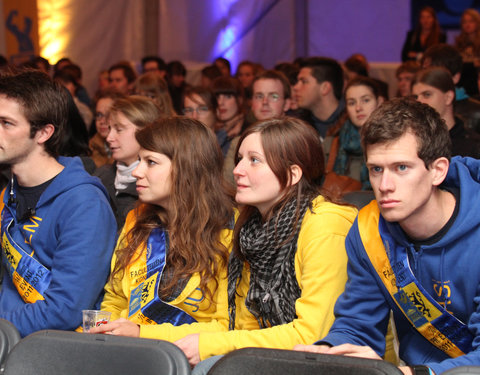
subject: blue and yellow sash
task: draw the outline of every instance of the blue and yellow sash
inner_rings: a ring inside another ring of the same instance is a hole
[[[0,196],[1,224],[1,242],[4,264],[21,298],[27,303],[34,303],[39,300],[44,300],[43,294],[50,284],[51,276],[51,272],[32,256],[34,252],[28,253],[18,244],[14,240],[10,233],[11,226],[14,224],[14,219],[8,207],[5,207],[3,200],[5,189]]]
[[[358,228],[364,247],[371,262],[392,298],[405,316],[418,332],[436,347],[453,358],[463,355],[471,351],[473,338],[467,326],[445,310],[442,306],[431,297],[416,279],[411,270],[408,261],[407,250],[401,246],[396,246],[394,241],[383,240],[379,233],[385,223],[379,221],[380,214],[377,202],[373,201],[359,212],[358,219]],[[394,268],[392,268],[389,257],[391,250],[400,255],[401,261],[396,263]]]
[[[128,319],[140,324],[153,324],[170,323],[176,326],[196,322],[196,320],[184,311],[179,308],[162,301],[158,294],[161,277],[165,266],[168,247],[167,235],[163,229],[157,228],[151,232],[147,242],[146,264],[147,272],[146,279],[131,291],[130,297]]]

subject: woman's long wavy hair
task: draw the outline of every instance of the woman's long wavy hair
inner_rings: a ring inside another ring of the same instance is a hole
[[[423,12],[429,13],[434,19],[434,23],[432,29],[427,37],[425,41],[425,49],[440,42],[441,28],[435,11],[433,7],[429,6],[425,6],[420,10],[419,15]],[[419,38],[421,33],[420,16],[415,31],[415,36],[417,37],[412,39],[412,43],[416,38]]]
[[[307,196],[311,200],[321,193],[327,201],[332,201],[331,197],[321,189],[325,168],[324,154],[320,138],[315,129],[299,119],[288,117],[283,118],[267,120],[255,123],[246,129],[238,141],[235,159],[235,164],[239,163],[238,151],[244,139],[250,135],[256,133],[260,134],[262,145],[267,163],[277,178],[281,188],[281,196],[275,205],[268,211],[263,219],[266,221],[282,210],[293,198],[297,198],[296,215],[293,226],[294,228],[300,218],[300,202],[302,197]],[[239,234],[242,227],[257,210],[254,206],[245,205],[239,208],[240,213],[235,226],[234,239],[234,250],[237,256],[242,257],[239,251]],[[292,178],[291,169],[292,165],[297,165],[302,171],[302,176],[297,184],[291,185]]]
[[[188,280],[194,273],[200,273],[201,277],[200,287],[210,301],[218,285],[212,291],[207,287],[208,283],[216,278],[222,267],[226,266],[228,259],[228,249],[221,242],[220,232],[229,226],[233,216],[233,201],[222,174],[223,156],[214,133],[199,121],[183,117],[172,117],[159,120],[137,132],[136,139],[143,149],[166,155],[171,161],[171,187],[168,211],[158,205],[142,203],[137,207],[137,216],[135,224],[123,240],[126,246],[117,251],[117,259],[111,279],[123,277],[126,267],[137,259],[134,256],[138,248],[144,248],[151,231],[161,225],[168,231],[169,245],[166,264],[171,276],[159,293],[163,298],[169,296],[181,280]]]
[[[475,9],[470,8],[465,10],[462,15],[461,20],[461,24],[467,15],[471,17],[474,21],[477,27],[475,34],[471,36],[467,34],[462,30],[456,38],[456,47],[462,52],[469,46],[473,48],[474,53],[480,53],[480,13]]]
[[[156,102],[160,109],[161,113],[161,117],[168,117],[176,115],[170,95],[168,90],[168,86],[165,80],[156,73],[145,73],[137,78],[135,85],[135,90],[138,96],[139,95],[148,97]]]

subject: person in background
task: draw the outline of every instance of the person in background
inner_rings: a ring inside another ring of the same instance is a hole
[[[244,90],[239,80],[232,77],[220,77],[215,79],[212,85],[212,90],[217,101],[217,112],[218,126],[217,130],[223,130],[224,139],[219,138],[222,134],[218,134],[221,147],[224,153],[231,149],[235,149],[236,141],[232,144],[232,140],[239,136],[242,131],[246,128],[247,124],[245,118],[245,101]]]
[[[429,6],[425,6],[420,11],[418,23],[415,29],[408,32],[401,53],[402,63],[408,60],[421,61],[424,51],[428,48],[439,43],[446,43],[446,36],[441,29],[434,9]]]
[[[129,62],[125,61],[121,61],[113,65],[108,69],[109,75],[110,87],[124,95],[129,95],[133,93],[135,80],[137,75]]]
[[[217,102],[213,93],[210,89],[200,86],[193,86],[187,88],[184,94],[183,113],[186,117],[194,119],[201,122],[214,131],[216,130],[217,120],[216,112],[217,108]]]
[[[289,82],[282,72],[272,70],[266,70],[256,76],[253,81],[252,88],[253,92],[251,109],[256,120],[265,120],[284,116],[290,107],[291,97],[291,88]]]
[[[351,80],[359,76],[369,77],[369,66],[368,61],[364,55],[360,53],[355,53],[348,58],[343,65],[346,72],[345,76],[346,84]],[[384,100],[389,100],[389,90],[388,85],[386,82],[376,78],[370,78],[375,81],[375,82],[378,87],[380,97]]]
[[[217,109],[218,103],[212,90],[199,86],[187,88],[184,95],[184,106],[183,113],[186,117],[194,119],[199,121],[215,132],[219,144],[222,149],[222,154],[224,155],[223,174],[226,181],[234,184],[233,175],[233,170],[235,166],[234,161],[234,149],[227,140],[228,138],[225,130],[217,126],[218,121],[217,114]]]
[[[76,82],[76,89],[75,94],[78,99],[83,103],[90,108],[91,104],[91,100],[89,95],[86,89],[83,85],[82,80],[83,75],[82,70],[78,64],[71,63],[60,70],[66,71],[74,77]]]
[[[135,132],[152,123],[163,115],[154,101],[144,97],[133,95],[132,96],[116,99],[111,107],[108,118],[109,130],[106,140],[108,144],[114,160],[114,164],[102,166],[96,170],[94,175],[99,177],[109,193],[111,205],[117,222],[118,229],[122,229],[127,213],[133,208],[138,196],[135,185],[136,179],[131,172],[139,165],[138,155],[140,147],[135,138]]]
[[[157,56],[146,56],[141,59],[142,71],[144,73],[153,73],[158,74],[161,78],[165,79],[167,72],[167,67],[165,61],[161,58]]]
[[[222,57],[219,57],[215,59],[213,63],[215,65],[219,68],[221,72],[223,77],[230,77],[231,75],[231,66],[230,61]]]
[[[112,261],[112,273],[105,287],[105,295],[101,308],[112,313],[110,323],[91,329],[89,333],[101,333],[175,341],[190,333],[225,331],[228,325],[227,292],[227,264],[231,245],[234,214],[232,200],[222,179],[222,155],[213,132],[197,120],[181,117],[172,117],[159,120],[137,132],[135,136],[140,148],[138,165],[134,172],[140,204],[129,213]]]
[[[480,135],[472,130],[465,128],[462,120],[454,114],[455,92],[455,87],[451,75],[445,68],[439,67],[432,67],[419,71],[414,79],[412,92],[414,96],[418,101],[429,105],[437,111],[447,126],[452,143],[452,155],[468,156],[476,158],[480,158]]]
[[[170,94],[175,112],[180,114],[182,111],[183,97],[184,89],[188,86],[185,80],[186,74],[187,72],[185,66],[179,61],[173,61],[167,64],[167,75],[166,77]]]
[[[206,88],[210,88],[212,84],[215,79],[222,76],[222,74],[219,68],[215,65],[211,65],[204,67],[201,72],[201,86]]]
[[[462,56],[463,62],[469,62],[473,63],[478,67],[480,63],[480,13],[475,9],[466,9],[462,14],[460,26],[461,26],[461,31],[455,40],[455,46],[459,51]]]
[[[99,92],[108,89],[110,86],[108,70],[103,70],[99,72],[98,77],[97,85],[98,87],[97,92]]]
[[[71,66],[68,66],[54,73],[54,79],[63,85],[68,91],[72,97],[75,104],[83,120],[85,125],[88,132],[93,121],[93,114],[89,107],[79,99],[76,95],[77,90],[79,87],[77,81],[69,68]]]
[[[239,80],[241,84],[244,89],[245,95],[246,100],[248,101],[248,106],[252,96],[252,86],[253,80],[258,73],[263,70],[263,67],[250,61],[245,60],[238,65],[235,77]]]
[[[365,164],[364,155],[361,145],[360,129],[366,122],[371,114],[379,105],[383,103],[383,97],[380,96],[378,87],[375,81],[367,77],[358,77],[349,81],[345,90],[345,100],[348,117],[342,126],[336,139],[334,142],[338,142],[331,150],[329,157],[334,159],[333,171],[339,175],[345,175],[356,180],[361,182],[363,191],[371,188],[368,176],[368,170]]]
[[[32,60],[33,63],[36,68],[37,69],[43,72],[48,75],[50,74],[50,69],[51,67],[49,62],[48,59],[45,58],[41,56],[34,56]]]
[[[322,138],[325,138],[329,129],[333,127],[344,111],[345,105],[343,98],[343,89],[344,83],[342,67],[336,60],[324,57],[312,57],[301,60],[301,67],[298,76],[298,81],[294,88],[294,94],[297,100],[298,106],[311,112],[310,121]]]
[[[148,97],[157,103],[164,117],[168,117],[176,115],[166,81],[157,73],[146,73],[137,78],[135,85],[135,93],[138,95]]]
[[[311,115],[309,111],[305,109],[299,108],[296,96],[294,91],[294,87],[298,80],[299,67],[295,64],[291,63],[280,63],[273,68],[278,71],[283,73],[287,78],[290,84],[291,89],[290,108],[286,113],[287,116],[291,116],[300,119],[304,121],[309,122]]]
[[[323,152],[320,139],[314,129],[300,120],[286,117],[254,123],[244,132],[239,142],[234,173],[237,187],[235,199],[240,206],[239,213],[234,232],[234,248],[228,264],[228,290],[229,332],[203,332],[183,338],[175,343],[185,352],[191,365],[197,365],[200,360],[208,359],[194,368],[194,374],[204,374],[217,358],[207,358],[227,353],[233,350],[249,346],[290,349],[297,343],[306,343],[326,333],[334,320],[333,307],[337,298],[343,291],[346,280],[346,256],[344,244],[346,235],[354,220],[357,212],[353,207],[335,204],[320,189],[324,168]]]
[[[59,59],[54,66],[54,74],[62,69],[67,66],[72,64],[73,63],[70,58],[66,57],[63,57]]]
[[[96,165],[91,157],[91,153],[88,141],[88,134],[86,126],[76,105],[72,97],[68,93],[68,121],[63,133],[58,149],[59,155],[64,156],[73,157],[78,156],[81,160],[84,168],[88,173],[92,175],[96,169]]]
[[[113,160],[110,149],[106,140],[109,132],[109,125],[107,120],[109,115],[111,106],[115,100],[124,97],[117,90],[107,89],[99,92],[96,98],[95,110],[95,124],[96,132],[89,142],[89,147],[91,151],[91,157],[97,168],[98,168],[106,164],[112,164],[114,160]]]
[[[467,128],[480,132],[480,101],[473,98],[468,94],[468,87],[476,86],[477,78],[476,70],[473,77],[463,70],[464,65],[459,51],[454,47],[447,44],[437,44],[427,49],[422,60],[422,67],[427,68],[433,66],[446,68],[451,74],[455,87],[455,115],[461,118]]]
[[[396,71],[396,75],[398,91],[397,92],[397,97],[407,97],[411,95],[411,85],[416,73],[421,69],[420,64],[416,61],[406,61],[399,66]]]
[[[238,65],[237,70],[235,76],[241,83],[244,89],[246,89],[252,85],[254,77],[258,74],[258,68],[256,64],[250,61],[245,60]]]

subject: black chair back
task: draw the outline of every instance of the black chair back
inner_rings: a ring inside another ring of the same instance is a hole
[[[0,319],[0,373],[3,365],[8,354],[12,349],[21,339],[19,332],[15,326],[10,322],[4,319]]]
[[[209,371],[207,375],[233,375],[237,374],[260,375],[325,375],[329,374],[340,375],[402,375],[402,372],[395,366],[389,362],[378,360],[332,355],[275,349],[253,348],[244,348],[232,352],[221,358]]]
[[[173,344],[165,341],[107,335],[79,333],[63,331],[43,330],[32,334],[21,340],[10,353],[5,364],[4,375],[58,375],[62,374],[78,375],[82,374],[97,375],[108,375],[135,374],[148,375],[152,374],[177,375],[189,375],[191,371],[188,361],[182,351]]]

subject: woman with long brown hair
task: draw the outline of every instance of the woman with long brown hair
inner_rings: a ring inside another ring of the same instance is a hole
[[[135,85],[135,93],[138,95],[147,97],[151,99],[159,106],[163,118],[164,117],[168,117],[176,115],[172,102],[166,81],[157,73],[145,73],[137,78]]]
[[[413,60],[419,61],[423,55],[423,53],[427,48],[437,44],[446,42],[446,36],[441,29],[434,9],[429,6],[425,6],[420,11],[418,23],[416,28],[408,32],[407,37],[402,49],[402,61]]]
[[[455,40],[455,46],[461,53],[464,62],[474,62],[478,67],[480,56],[480,13],[475,9],[470,8],[464,11],[461,18],[461,31]]]
[[[240,207],[240,213],[235,225],[234,250],[229,260],[228,273],[229,331],[186,336],[175,343],[186,353],[192,365],[211,356],[224,354],[236,349],[250,346],[292,349],[295,344],[312,342],[327,332],[334,320],[333,309],[336,299],[343,291],[347,277],[346,270],[347,258],[344,243],[346,235],[356,216],[356,210],[350,206],[335,204],[320,188],[324,170],[323,152],[320,139],[314,129],[300,120],[286,117],[256,123],[249,127],[240,138],[237,148],[236,166],[234,172],[237,189],[235,198]]]
[[[161,339],[172,341],[194,332],[226,330],[228,324],[226,267],[231,241],[233,214],[232,201],[222,178],[222,155],[213,132],[198,121],[182,117],[173,117],[159,120],[136,133],[136,139],[140,146],[139,158],[140,162],[134,172],[140,204],[129,213],[112,262],[112,274],[105,288],[106,292],[101,309],[112,312],[112,322],[96,328],[90,332]]]

